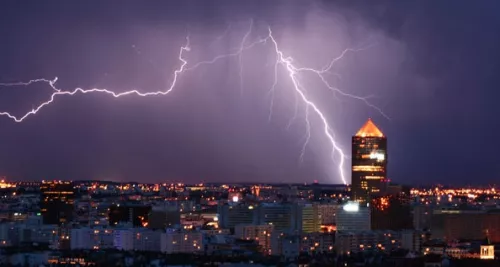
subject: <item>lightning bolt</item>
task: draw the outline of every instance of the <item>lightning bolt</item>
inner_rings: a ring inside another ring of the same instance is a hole
[[[232,27],[232,25],[233,24],[229,23],[223,33],[219,36],[214,39],[212,43],[213,44],[218,41],[226,37],[229,33]]]
[[[181,47],[180,49],[178,58],[182,63],[180,67],[174,71],[174,75],[171,84],[167,89],[163,91],[147,92],[143,93],[135,89],[119,93],[106,89],[95,88],[87,89],[77,88],[71,91],[63,91],[54,86],[58,79],[57,77],[53,80],[41,79],[31,80],[27,82],[11,83],[6,83],[2,85],[10,86],[29,85],[38,82],[47,82],[55,92],[51,95],[50,99],[42,103],[37,107],[21,116],[17,116],[13,115],[8,112],[0,112],[0,116],[6,116],[15,121],[16,122],[22,122],[31,115],[35,115],[37,113],[43,108],[54,102],[57,96],[64,95],[71,95],[93,93],[103,93],[108,94],[116,98],[129,95],[144,96],[142,97],[150,96],[167,95],[173,90],[181,73],[183,73],[188,62],[183,58],[183,54],[190,51],[189,40],[187,36],[186,41],[186,45]]]
[[[274,66],[274,76],[273,83],[270,90],[269,89],[270,98],[271,98],[270,102],[269,115],[268,120],[271,121],[273,112],[274,103],[274,99],[275,89],[278,83],[278,70],[279,62],[280,61],[276,60]],[[297,106],[297,101],[296,103],[296,108]],[[288,126],[287,128],[289,128]]]
[[[363,50],[369,47],[357,49],[346,49],[337,57],[333,59],[321,69],[317,69],[305,67],[298,67],[293,62],[293,58],[285,55],[274,36],[270,26],[266,36],[246,45],[248,39],[253,29],[253,20],[251,20],[249,28],[243,37],[239,48],[227,54],[218,55],[210,60],[202,61],[188,66],[188,62],[183,55],[191,50],[189,37],[186,37],[186,44],[179,49],[178,59],[181,63],[179,67],[174,71],[172,81],[169,87],[163,91],[141,92],[136,89],[118,93],[111,90],[96,88],[87,89],[77,88],[70,91],[65,91],[56,87],[57,77],[53,80],[45,79],[35,79],[27,82],[7,83],[0,83],[0,86],[10,87],[13,86],[27,86],[36,83],[46,83],[54,90],[49,99],[23,115],[19,116],[14,115],[8,112],[0,112],[0,116],[5,116],[18,123],[22,122],[32,115],[36,114],[45,107],[51,104],[60,96],[66,95],[71,96],[79,94],[96,93],[102,93],[110,95],[116,98],[129,95],[134,95],[143,97],[167,95],[174,89],[181,74],[195,69],[201,66],[213,64],[220,60],[231,57],[238,57],[238,61],[240,66],[239,73],[241,89],[243,89],[243,79],[242,56],[243,52],[258,45],[272,44],[272,50],[275,54],[274,71],[274,79],[269,92],[271,98],[269,112],[269,119],[271,121],[274,102],[274,96],[278,80],[278,66],[283,67],[292,84],[292,89],[296,98],[294,114],[287,127],[288,129],[297,117],[299,102],[305,106],[305,119],[306,129],[305,140],[301,149],[300,160],[303,161],[306,148],[311,138],[311,127],[310,116],[315,115],[320,119],[322,130],[330,145],[332,161],[335,161],[335,155],[339,155],[339,160],[337,164],[339,175],[343,183],[347,185],[347,181],[344,170],[344,165],[346,156],[336,140],[332,128],[325,115],[314,101],[309,98],[304,87],[301,85],[299,74],[306,72],[315,74],[322,82],[326,88],[339,95],[361,101],[387,118],[389,117],[379,108],[368,101],[369,97],[363,97],[347,93],[332,85],[328,81],[325,75],[330,72],[335,63],[342,59],[349,52],[354,52]]]
[[[244,49],[243,49],[245,44],[246,44],[248,38],[252,31],[253,27],[253,19],[250,20],[250,25],[248,30],[244,36],[240,45],[239,56],[238,54],[239,68],[240,88],[240,92],[242,95],[243,91],[243,60],[242,58]]]
[[[323,72],[312,69],[303,69],[295,67],[292,62],[294,60],[290,57],[286,57],[279,47],[278,43],[273,36],[271,28],[269,26],[269,35],[268,37],[271,41],[274,47],[275,52],[278,58],[277,62],[285,68],[293,84],[293,88],[303,102],[306,106],[306,114],[305,118],[307,126],[308,135],[307,135],[305,147],[309,141],[310,137],[309,107],[319,117],[323,125],[323,130],[331,145],[332,149],[332,159],[336,152],[341,155],[338,165],[338,171],[343,183],[347,185],[347,180],[344,173],[344,167],[345,155],[342,149],[338,145],[333,135],[332,130],[325,116],[317,106],[317,105],[308,98],[302,89],[297,75],[301,70],[312,71],[320,74]],[[305,149],[301,152],[304,153]]]
[[[42,79],[34,79],[27,82],[23,82],[5,83],[0,83],[0,86],[3,87],[22,86],[28,86],[32,84],[43,82],[49,84],[52,89],[56,91],[60,91],[59,89],[55,88],[55,83],[57,82],[58,78],[56,77],[55,79],[51,80],[40,78]]]

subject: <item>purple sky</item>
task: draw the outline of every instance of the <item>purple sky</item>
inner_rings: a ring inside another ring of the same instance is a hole
[[[390,120],[361,101],[332,93],[313,74],[300,75],[301,82],[308,95],[324,113],[340,146],[350,155],[350,138],[370,116],[389,138],[389,178],[400,183],[489,184],[500,179],[497,151],[500,147],[492,136],[500,130],[496,109],[500,82],[500,22],[498,1],[343,1],[338,4],[325,1],[129,1],[32,2],[0,1],[0,83],[59,77],[57,87],[66,90],[97,87],[120,92],[136,88],[145,91],[163,90],[170,84],[173,71],[179,67],[178,53],[188,33],[192,50],[185,56],[190,64],[206,60],[237,50],[253,18],[254,24],[248,43],[266,35],[269,26],[285,55],[293,57],[296,65],[320,68],[347,48],[369,47],[365,50],[347,54],[335,64],[327,78],[335,86],[347,93],[365,96],[388,115]],[[231,57],[183,74],[171,95],[157,97],[125,97],[117,99],[101,94],[58,97],[53,104],[19,124],[0,116],[0,174],[12,179],[89,179],[157,181],[180,180],[188,182],[207,181],[252,181],[341,183],[335,162],[330,159],[331,146],[322,131],[321,121],[310,111],[311,137],[302,162],[300,156],[306,133],[304,105],[298,104],[297,117],[288,128],[295,111],[295,96],[292,85],[283,68],[279,68],[272,120],[268,120],[271,101],[269,90],[273,84],[275,55],[271,43],[266,43],[245,51],[241,57],[243,85],[240,89],[239,57]],[[20,116],[47,99],[52,93],[48,85],[40,83],[26,87],[0,87],[0,109]],[[349,160],[344,168],[350,179]]]

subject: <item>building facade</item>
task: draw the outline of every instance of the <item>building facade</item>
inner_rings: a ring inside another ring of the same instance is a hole
[[[192,231],[188,232],[183,232],[169,229],[166,233],[162,233],[160,242],[161,252],[169,254],[176,253],[198,253],[203,251],[203,236],[201,232]]]
[[[281,231],[289,233],[293,233],[295,232],[300,233],[302,230],[302,208],[296,203],[260,203],[258,211],[258,221],[260,225],[264,224],[273,225],[275,231]],[[308,216],[307,211],[306,212],[306,216]]]
[[[318,206],[318,210],[321,221],[320,220],[321,225],[332,225],[336,224],[336,217],[338,212],[342,207],[342,206],[336,203],[327,203],[323,204],[319,204]]]
[[[431,227],[431,234],[433,238],[441,239],[449,241],[462,239],[475,240],[482,240],[486,234],[490,240],[495,243],[500,242],[500,210],[491,210],[444,209],[435,209],[432,214]]]
[[[300,213],[301,220],[300,227],[303,233],[312,233],[319,232],[321,228],[321,217],[319,211],[319,205],[315,204],[305,204],[300,207],[301,209],[301,215]]]
[[[149,224],[149,216],[151,212],[152,207],[148,205],[142,205],[130,204],[124,205],[116,204],[118,205],[113,205],[109,207],[108,217],[109,225],[112,226],[119,225],[117,224],[129,222],[135,227],[147,227]]]
[[[69,223],[73,220],[75,193],[73,182],[63,181],[43,181],[40,187],[41,196],[40,203],[40,209],[44,224],[55,224],[60,225]]]
[[[361,206],[356,202],[350,202],[345,204],[341,210],[339,210],[337,217],[337,232],[350,231],[367,231],[371,230],[370,209],[365,206]]]
[[[255,240],[261,247],[264,253],[268,254],[271,248],[271,236],[274,229],[274,225],[237,225],[235,228],[235,237],[245,240]]]
[[[371,194],[379,194],[383,192],[387,183],[387,176],[386,172],[387,166],[387,139],[374,123],[369,119],[352,138],[352,178],[351,187],[353,199],[362,202],[366,202]]]
[[[351,232],[347,232],[337,233],[335,243],[336,250],[338,254],[356,253],[361,252],[366,250],[373,251],[391,251],[395,249],[401,248],[402,243],[401,232],[389,231],[355,231]]]
[[[243,224],[244,225],[257,223],[257,216],[256,207],[242,203],[237,203],[239,204],[233,205],[224,204],[218,206],[219,225],[223,228],[233,228],[237,225]]]

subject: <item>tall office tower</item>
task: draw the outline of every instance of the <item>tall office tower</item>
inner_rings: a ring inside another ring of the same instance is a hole
[[[384,191],[387,184],[386,174],[387,160],[387,140],[384,135],[372,121],[373,120],[369,119],[352,138],[352,178],[351,187],[353,199],[362,202],[366,202],[371,194],[376,194]]]
[[[66,224],[72,221],[73,217],[75,194],[74,186],[72,182],[64,181],[43,181],[40,188],[41,196],[40,203],[40,207],[44,224],[57,224],[59,225]]]

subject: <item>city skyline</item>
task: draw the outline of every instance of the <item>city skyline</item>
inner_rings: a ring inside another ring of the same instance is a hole
[[[500,267],[500,170],[496,151],[500,148],[492,134],[500,130],[496,115],[500,81],[500,1],[492,0],[337,1],[333,0],[194,0],[144,1],[128,0],[84,1],[53,0],[49,1],[0,1],[0,199],[0,266],[51,266],[135,267],[139,266],[310,267]]]
[[[460,1],[456,9],[450,10],[447,5],[427,2],[395,5],[383,2],[361,6],[354,4],[329,4],[319,1],[309,4],[287,3],[227,5],[220,7],[205,6],[197,2],[115,5],[105,2],[98,11],[83,3],[68,6],[57,2],[27,6],[14,3],[0,3],[0,32],[9,40],[0,54],[0,83],[27,81],[34,78],[58,78],[58,87],[63,89],[103,87],[123,92],[132,88],[164,89],[172,79],[171,74],[179,65],[177,54],[188,32],[193,50],[188,59],[196,63],[238,48],[252,18],[255,31],[247,43],[265,35],[265,29],[270,26],[287,56],[294,57],[300,65],[318,67],[345,49],[355,47],[364,49],[345,56],[333,70],[340,77],[328,77],[336,86],[350,94],[366,96],[391,119],[358,100],[330,94],[327,90],[309,90],[308,95],[323,111],[346,158],[350,158],[350,138],[368,117],[372,117],[388,136],[391,159],[388,178],[399,184],[491,184],[498,180],[500,170],[496,167],[494,149],[483,151],[491,133],[496,131],[494,104],[498,65],[489,63],[500,40],[492,35],[500,24],[493,11],[499,7],[494,1],[472,6]],[[238,57],[225,60],[183,78],[174,94],[165,97],[145,98],[130,97],[114,99],[104,95],[84,95],[64,97],[19,125],[4,117],[0,117],[0,139],[5,152],[0,155],[0,175],[17,180],[40,180],[44,179],[137,181],[160,182],[164,180],[182,180],[187,183],[231,181],[235,182],[266,181],[293,183],[310,182],[342,184],[337,170],[338,154],[332,162],[329,142],[321,131],[321,121],[311,113],[310,143],[302,150],[308,134],[303,118],[303,105],[294,121],[295,96],[286,93],[292,84],[281,78],[271,119],[269,89],[272,84],[272,61],[265,59],[273,55],[265,48],[259,47]],[[37,106],[51,94],[51,88],[39,83],[14,89],[0,86],[0,109],[19,115]],[[243,85],[240,89],[239,60],[243,62]],[[344,170],[350,183],[350,160],[346,160]],[[319,88],[317,81],[307,79],[307,87]],[[210,10],[217,16],[207,17],[205,10]],[[471,37],[462,41],[463,30]]]

